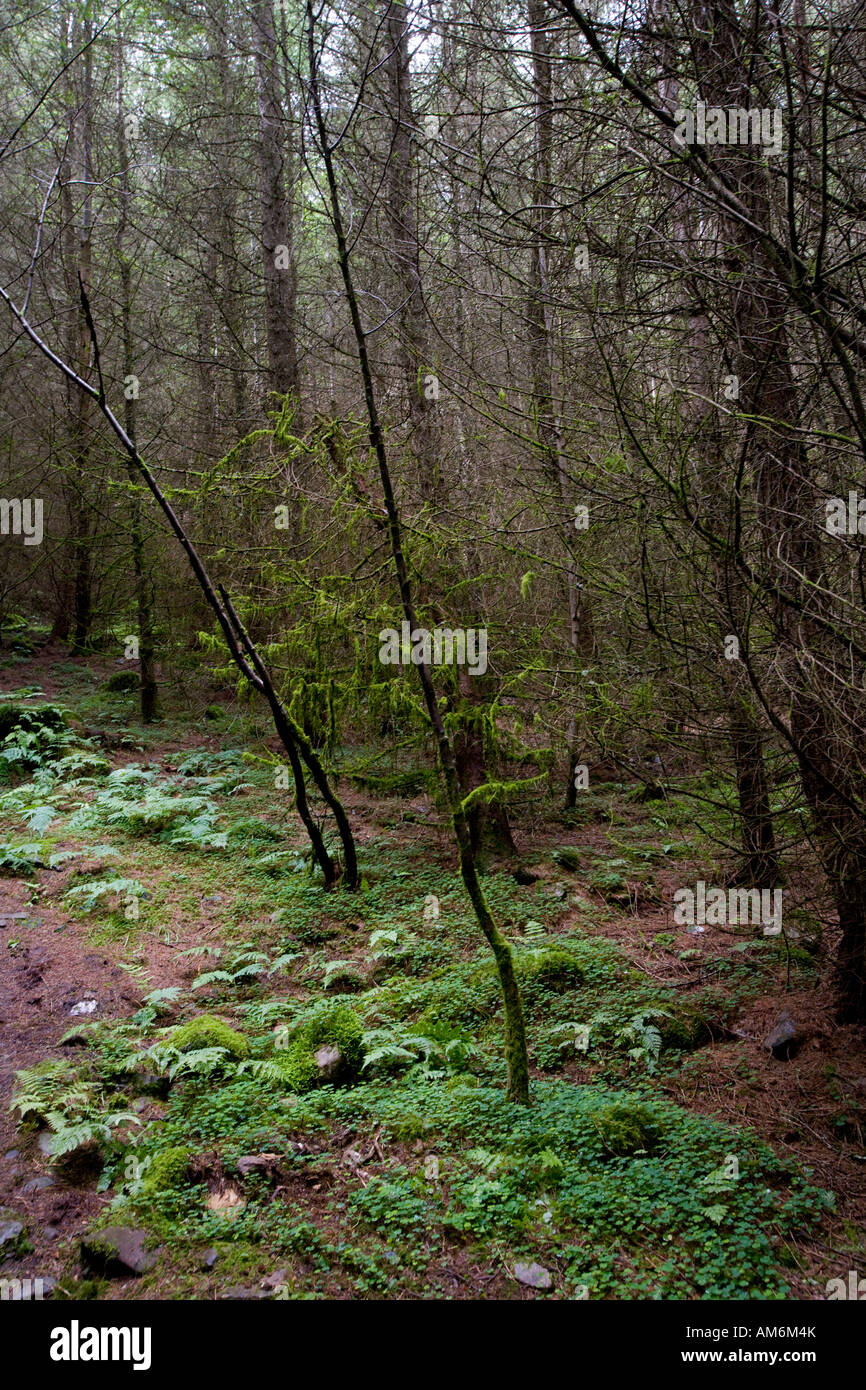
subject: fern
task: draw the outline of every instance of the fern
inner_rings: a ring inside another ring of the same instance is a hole
[[[68,890],[65,896],[69,899],[80,900],[80,905],[83,911],[89,912],[107,896],[141,897],[146,892],[143,886],[138,880],[127,878],[118,878],[107,880],[99,880]]]

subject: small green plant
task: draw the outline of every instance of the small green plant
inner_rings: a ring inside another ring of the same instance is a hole
[[[649,1107],[633,1100],[602,1108],[595,1116],[595,1125],[598,1133],[607,1150],[618,1157],[623,1157],[652,1152],[658,1145],[663,1133],[663,1127],[656,1115]]]

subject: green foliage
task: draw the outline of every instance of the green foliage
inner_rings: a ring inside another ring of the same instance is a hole
[[[122,1107],[122,1099],[103,1098],[93,1083],[76,1077],[70,1064],[64,1061],[46,1060],[29,1069],[16,1072],[17,1084],[9,1109],[18,1111],[21,1121],[34,1121],[48,1128],[51,1134],[51,1162],[55,1161],[85,1148],[98,1147],[110,1141],[115,1132],[130,1125],[141,1125],[140,1117]]]
[[[38,843],[26,843],[22,844],[0,843],[0,875],[27,878],[32,876],[39,867],[49,867],[44,846]]]
[[[68,890],[65,896],[86,912],[91,911],[107,897],[139,898],[146,892],[143,886],[137,879],[121,878],[94,881]]]

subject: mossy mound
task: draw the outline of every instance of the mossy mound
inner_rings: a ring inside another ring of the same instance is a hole
[[[249,1056],[250,1045],[248,1040],[222,1020],[210,1015],[201,1015],[173,1029],[170,1039],[172,1046],[183,1052],[211,1047],[222,1047],[232,1056],[241,1060]]]
[[[364,1058],[363,1025],[357,1014],[348,1005],[335,1003],[321,1007],[290,1036],[287,1048],[275,1053],[271,1060],[281,1073],[287,1086],[294,1092],[303,1093],[320,1084],[346,1085],[358,1079]]]
[[[595,1117],[595,1126],[606,1148],[617,1157],[629,1157],[641,1152],[650,1153],[657,1147],[663,1133],[663,1125],[652,1109],[637,1102],[627,1102],[603,1108]]]
[[[569,872],[577,872],[581,866],[581,860],[580,851],[576,848],[572,846],[562,846],[553,851],[552,857],[555,863]]]
[[[555,992],[565,991],[579,987],[584,983],[585,977],[583,968],[576,958],[568,951],[560,947],[553,946],[525,952],[517,957],[518,971],[522,983],[529,986],[536,985],[545,987]]]
[[[128,693],[139,690],[140,685],[140,678],[137,672],[133,670],[122,670],[113,674],[102,682],[100,689],[104,692],[112,694]]]
[[[150,1196],[184,1187],[189,1177],[191,1154],[186,1147],[176,1146],[164,1150],[151,1157],[149,1166],[146,1171],[142,1184],[142,1192]]]

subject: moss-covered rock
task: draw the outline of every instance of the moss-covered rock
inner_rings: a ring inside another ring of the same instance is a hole
[[[363,1025],[359,1017],[348,1005],[335,1003],[319,1007],[313,1016],[291,1034],[286,1048],[275,1053],[272,1060],[291,1090],[302,1093],[322,1084],[346,1085],[357,1079],[364,1059]]]
[[[151,1157],[142,1184],[143,1193],[150,1196],[166,1191],[170,1191],[184,1186],[189,1176],[191,1153],[186,1147],[175,1146],[164,1150]]]
[[[189,1051],[212,1047],[223,1047],[231,1056],[240,1059],[248,1057],[250,1052],[250,1044],[247,1038],[229,1026],[224,1020],[205,1014],[192,1019],[174,1029],[170,1038],[171,1044],[181,1051]]]
[[[104,692],[112,694],[128,693],[138,690],[140,686],[140,676],[135,670],[122,670],[113,674],[102,682],[101,688]]]
[[[595,1118],[595,1126],[606,1148],[613,1154],[621,1157],[632,1156],[639,1152],[653,1152],[662,1137],[663,1127],[657,1116],[649,1107],[633,1101],[608,1106],[599,1111]]]
[[[518,972],[525,984],[543,986],[555,992],[576,988],[583,984],[585,977],[582,966],[570,952],[561,947],[552,946],[522,953],[518,958]]]

